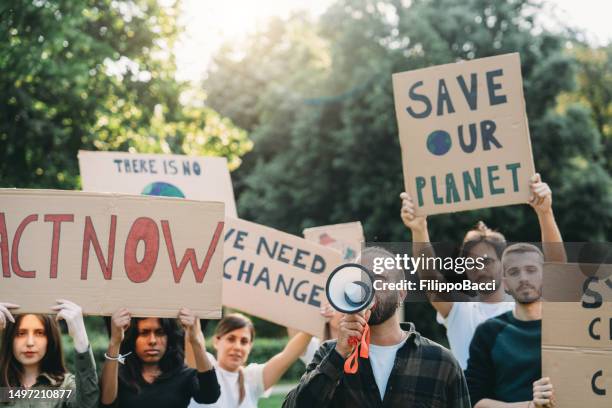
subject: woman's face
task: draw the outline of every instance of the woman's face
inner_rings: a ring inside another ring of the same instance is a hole
[[[165,354],[167,347],[168,336],[164,331],[158,318],[147,318],[139,321],[138,322],[137,330],[138,328],[137,337],[135,343],[135,352],[143,364],[158,364]]]
[[[247,360],[252,347],[251,331],[248,327],[245,327],[231,331],[222,336],[214,338],[214,346],[217,351],[217,359],[221,367],[227,371],[236,372],[241,366],[245,364]]]
[[[46,353],[48,341],[43,323],[36,315],[28,314],[21,319],[13,341],[13,353],[17,361],[25,367],[30,366],[38,366]]]

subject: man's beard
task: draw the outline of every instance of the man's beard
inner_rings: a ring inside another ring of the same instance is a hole
[[[530,304],[535,302],[541,299],[542,295],[542,288],[541,286],[538,288],[532,285],[525,285],[533,290],[537,293],[534,295],[525,297],[519,294],[523,287],[519,287],[515,292],[511,294],[517,303],[524,304]]]
[[[396,311],[397,307],[397,300],[396,296],[385,296],[382,299],[378,298],[376,300],[376,304],[372,309],[370,317],[368,323],[371,326],[378,325],[386,321],[394,315]]]

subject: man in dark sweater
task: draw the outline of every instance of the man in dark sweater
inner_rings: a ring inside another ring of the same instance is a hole
[[[508,247],[502,255],[503,281],[506,289],[516,301],[515,309],[488,320],[479,325],[471,342],[466,377],[472,402],[475,408],[554,408],[553,387],[548,378],[541,378],[541,334],[543,255],[538,248],[530,244],[516,244]]]

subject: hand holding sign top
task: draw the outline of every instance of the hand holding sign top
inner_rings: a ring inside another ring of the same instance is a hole
[[[204,337],[201,329],[199,320],[192,311],[186,308],[180,308],[178,316],[179,321],[183,328],[185,332],[185,336],[188,341],[193,344],[193,343],[202,342],[204,345]]]
[[[0,302],[0,330],[4,330],[6,326],[7,321],[14,323],[15,321],[10,311],[10,309],[14,309],[19,307],[18,305],[10,303],[4,303]]]
[[[205,345],[205,339],[201,329],[200,319],[190,310],[184,307],[179,310],[178,316],[178,320],[183,327],[185,333],[185,337],[191,346],[194,354],[194,358],[196,367],[199,372],[205,372],[213,368],[212,364],[207,355]]]
[[[83,319],[82,308],[75,303],[62,299],[57,300],[57,305],[50,307],[53,311],[57,312],[56,320],[65,320],[68,328],[69,334],[73,338],[75,350],[79,353],[83,353],[87,351],[89,347],[89,343]]]
[[[531,205],[538,215],[544,214],[550,212],[552,208],[552,192],[548,184],[541,181],[541,177],[538,172],[531,177],[530,182],[530,197],[529,204]]]
[[[403,192],[399,195],[402,201],[401,213],[400,213],[403,223],[412,231],[422,231],[427,229],[427,220],[425,216],[416,216],[416,208],[412,198],[407,192]]]
[[[120,345],[124,338],[124,334],[127,329],[130,325],[131,316],[129,312],[126,308],[122,308],[114,313],[111,318],[111,332],[110,345],[115,346],[118,350]]]

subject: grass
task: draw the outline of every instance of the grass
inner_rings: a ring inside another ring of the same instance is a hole
[[[263,398],[259,400],[258,404],[258,408],[280,408],[284,399],[284,395],[273,395],[268,398]]]

